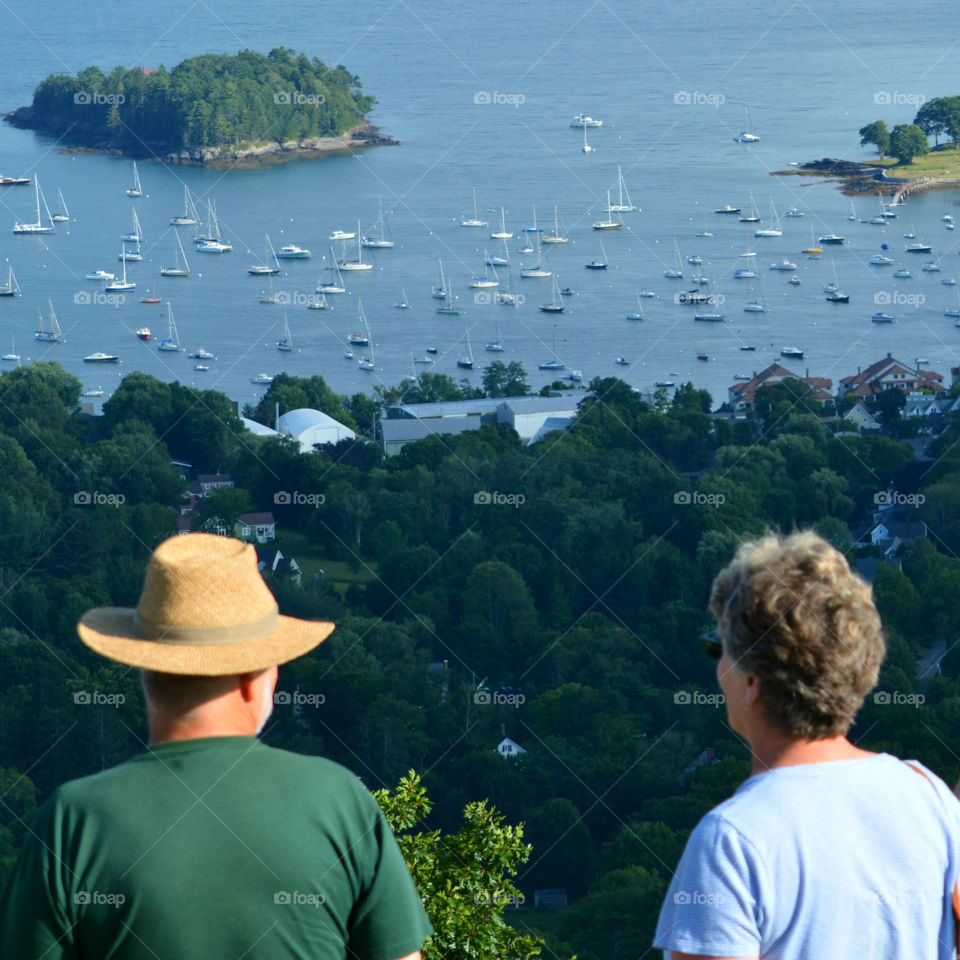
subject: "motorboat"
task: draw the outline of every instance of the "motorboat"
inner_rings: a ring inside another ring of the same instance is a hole
[[[83,358],[83,362],[88,363],[115,363],[119,362],[119,358],[117,355],[113,355],[102,352],[96,352]]]
[[[582,113],[575,116],[569,126],[575,128],[600,128],[603,124],[603,120],[597,120],[585,114]]]
[[[804,350],[794,347],[783,347],[780,352],[781,356],[794,359],[804,359]]]
[[[312,255],[310,250],[303,248],[291,243],[283,245],[276,253],[277,259],[310,259]]]

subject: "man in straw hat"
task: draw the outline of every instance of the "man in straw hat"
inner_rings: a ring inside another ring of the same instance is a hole
[[[333,632],[334,624],[283,617],[258,571],[254,547],[229,538],[194,532],[164,541],[151,557],[137,609],[99,608],[86,612],[77,629],[86,646],[113,660],[142,669],[150,734],[149,750],[120,766],[59,787],[42,808],[0,901],[0,957],[11,960],[104,957],[120,960],[257,960],[264,958],[416,959],[431,928],[393,836],[376,802],[355,776],[333,762],[265,747],[256,738],[271,713],[278,666],[315,648]]]

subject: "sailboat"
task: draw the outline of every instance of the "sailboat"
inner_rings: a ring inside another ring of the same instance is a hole
[[[485,349],[490,352],[503,352],[504,348],[501,338],[499,326],[499,321],[498,318],[495,322],[495,339],[486,343]]]
[[[562,235],[559,229],[558,209],[555,205],[555,224],[553,232],[544,233],[541,241],[545,244],[564,244],[568,242],[568,238]]]
[[[608,263],[601,238],[600,242],[602,258],[601,260],[595,260],[585,264],[586,269],[599,270],[607,269]]]
[[[639,292],[636,293],[637,308],[635,312],[632,312],[627,315],[627,320],[641,321],[646,319],[643,313]]]
[[[63,197],[62,190],[58,188],[59,209],[57,213],[51,215],[51,220],[58,222],[69,222],[69,213],[67,206]]]
[[[142,240],[141,228],[136,209],[132,207],[132,217],[133,227],[132,231],[122,235],[121,239],[126,242],[139,244]]]
[[[761,313],[765,312],[765,305],[761,290],[758,297],[744,305],[743,310],[750,313]]]
[[[176,235],[177,245],[175,249],[175,265],[172,267],[161,267],[160,272],[161,276],[172,277],[188,277],[190,273],[189,267],[178,232]],[[181,267],[181,257],[183,261],[183,265]]]
[[[610,206],[610,210],[617,212],[633,212],[637,210],[630,199],[624,180],[620,166],[618,164],[618,203]]]
[[[682,260],[677,242],[675,239],[676,268],[668,268],[664,270],[663,274],[665,278],[674,279],[682,279],[683,277]]]
[[[374,227],[379,226],[379,232],[378,236],[370,236],[364,235],[361,239],[361,246],[371,248],[394,248],[394,241],[386,239],[384,234],[385,228],[382,207],[382,198],[379,205],[379,214],[377,222]]]
[[[614,220],[612,216],[612,210],[610,193],[608,190],[607,195],[607,219],[598,221],[593,223],[593,228],[597,230],[616,229],[620,228],[623,224],[622,220]]]
[[[259,275],[280,274],[280,267],[268,235],[268,233],[265,237],[266,250],[264,263],[255,265],[247,268],[247,273],[253,275]]]
[[[449,281],[444,276],[442,268],[442,260],[439,261],[440,273],[440,286],[434,288],[433,297],[444,300],[443,305],[435,309],[437,313],[443,315],[459,315],[459,311],[454,305],[449,288]]]
[[[258,299],[260,303],[269,304],[273,304],[277,302],[272,276],[268,276],[269,290],[269,294],[260,294]]]
[[[208,199],[208,236],[195,238],[196,250],[202,252],[220,254],[233,251],[232,245],[222,239],[215,207],[212,201]]]
[[[520,274],[521,278],[543,278],[552,276],[552,271],[546,270],[542,265],[540,251],[540,232],[536,233],[537,241],[537,245],[536,249],[537,257],[537,263],[535,267],[528,268],[524,268],[521,262]]]
[[[362,302],[358,297],[358,310],[361,332],[352,332],[348,334],[348,343],[360,346],[369,346],[370,342],[369,327],[362,306]]]
[[[755,229],[754,237],[782,237],[782,230],[780,221],[771,198],[770,204],[771,208],[771,226],[762,228]]]
[[[59,342],[62,338],[62,334],[52,305],[52,301],[48,300],[50,312],[50,329],[47,330],[44,323],[42,312],[38,310],[38,314],[40,322],[40,329],[35,332],[33,339],[44,342]]]
[[[188,188],[184,185],[184,215],[176,216],[169,218],[169,223],[175,226],[184,225],[188,225],[192,226],[197,225],[199,219],[189,194]]]
[[[287,317],[284,312],[284,334],[282,338],[277,341],[276,345],[278,350],[288,352],[292,351],[293,347],[291,334]]]
[[[473,191],[473,205],[474,209],[472,218],[465,217],[461,218],[461,226],[466,227],[484,227],[488,226],[488,221],[479,219],[478,217],[477,206],[476,189],[474,186]]]
[[[498,239],[505,240],[513,237],[513,233],[506,231],[505,224],[505,214],[504,209],[501,205],[501,223],[499,231],[492,232],[490,236],[494,239]]]
[[[496,276],[496,272],[494,268],[494,279],[489,278],[485,275],[480,275],[472,278],[469,285],[471,289],[478,289],[495,288],[499,286],[499,280]],[[484,263],[489,261],[486,249],[484,252]]]
[[[558,359],[556,343],[556,331],[554,331],[554,344],[553,359],[538,365],[538,368],[542,370],[561,370],[565,369],[565,365]]]
[[[0,287],[0,296],[5,297],[12,297],[22,294],[12,270],[12,266],[8,266],[8,281],[6,287]]]
[[[358,365],[359,369],[372,373],[375,369],[375,362],[374,345],[368,321],[362,309],[362,305],[358,299],[358,306],[365,334],[366,344],[369,345],[370,351],[369,357],[365,356],[361,357],[358,361]],[[351,339],[351,342],[358,342],[358,341]]]
[[[551,302],[540,305],[539,309],[544,312],[551,313],[559,313],[563,312],[565,308],[556,275],[553,278],[553,298]]]
[[[506,240],[502,238],[501,242],[503,249],[503,255],[493,254],[489,254],[486,258],[486,265],[491,266],[509,266],[510,264],[509,253],[506,244]]]
[[[362,256],[362,250],[364,245],[362,241],[357,241],[357,260],[342,260],[336,261],[338,266],[341,270],[354,271],[366,271],[372,269],[372,263],[364,263]],[[358,236],[360,224],[358,220],[357,229]]]
[[[322,294],[344,294],[346,290],[343,283],[338,264],[334,256],[333,250],[331,245],[330,250],[331,265],[328,269],[331,275],[329,279],[325,280],[321,277],[316,288],[315,292]]]
[[[127,280],[126,271],[126,260],[121,254],[122,268],[122,278],[113,280],[107,283],[103,289],[107,292],[123,292],[135,290],[135,283]]]
[[[833,287],[826,295],[826,301],[835,303],[848,303],[850,298],[848,294],[839,289],[837,277],[836,265],[834,262],[833,267],[834,282]]]
[[[126,196],[133,198],[138,198],[142,196],[142,190],[136,161],[133,161],[133,187],[126,190]]]
[[[456,363],[457,367],[468,369],[473,369],[474,361],[469,339],[469,331],[465,327],[465,352],[464,356],[456,358]]]
[[[694,321],[718,322],[722,322],[725,316],[723,312],[717,311],[708,311],[706,312],[695,312],[694,317]],[[719,302],[719,298],[717,297],[715,287],[714,292],[703,300],[698,300],[694,302],[705,302],[708,304],[715,304]]]
[[[168,337],[164,339],[159,340],[158,347],[159,351],[174,352],[179,352],[181,348],[179,342],[179,338],[174,319],[171,305],[168,300]]]
[[[19,363],[21,359],[20,355],[16,354],[15,349],[15,339],[12,335],[11,342],[11,352],[0,357],[0,360]]]
[[[750,126],[749,107],[745,105],[745,124],[744,129],[733,138],[735,142],[744,143],[754,143],[760,141],[760,137],[750,132]]]
[[[743,223],[752,223],[759,222],[760,218],[757,209],[756,204],[751,192],[749,195],[750,203],[749,211],[742,213],[738,220]]]
[[[37,218],[35,223],[15,223],[13,229],[14,234],[49,234],[54,232],[55,228],[48,208],[46,204],[45,198],[43,199],[44,209],[46,210],[47,218],[50,222],[49,226],[45,226],[42,221],[40,213],[40,206],[42,195],[38,178],[35,182],[36,204],[36,214]]]
[[[811,242],[809,247],[805,248],[801,251],[809,256],[815,258],[822,254],[822,247],[817,244],[813,224],[811,224]]]
[[[328,304],[324,293],[314,294],[307,304],[307,309],[320,310],[324,310],[328,308]]]
[[[140,251],[141,235],[141,229],[135,208],[133,211],[133,227],[132,231],[122,236],[123,245],[121,253],[117,259],[125,261],[140,262],[143,258]],[[135,243],[135,250],[129,250],[126,247],[126,243]]]
[[[155,283],[154,285],[151,294],[148,296],[141,298],[141,303],[152,304],[156,304],[161,303],[161,298],[156,296]]]

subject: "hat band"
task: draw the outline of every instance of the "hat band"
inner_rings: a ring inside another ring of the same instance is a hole
[[[275,606],[266,616],[254,622],[223,626],[192,626],[156,624],[141,617],[137,611],[134,612],[134,631],[140,638],[175,644],[204,645],[221,645],[255,640],[265,636],[277,629],[279,625],[278,608]]]

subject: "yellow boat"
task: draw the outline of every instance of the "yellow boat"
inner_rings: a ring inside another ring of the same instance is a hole
[[[804,248],[801,252],[805,254],[820,254],[823,252],[821,247],[811,247],[809,248]]]

